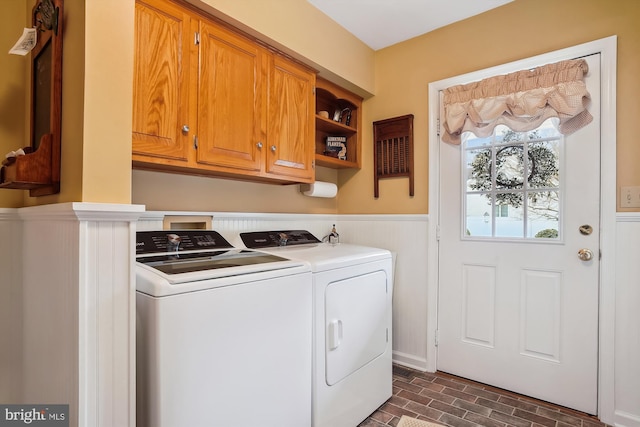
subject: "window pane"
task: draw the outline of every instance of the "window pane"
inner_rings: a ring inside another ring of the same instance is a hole
[[[522,146],[508,146],[497,150],[496,155],[496,164],[495,168],[496,178],[496,189],[522,189],[524,181],[524,169],[525,167],[523,155],[524,150]]]
[[[552,140],[529,143],[528,147],[528,155],[529,159],[532,164],[532,172],[529,177],[528,184],[530,188],[557,188],[559,185],[559,140]]]
[[[559,193],[556,191],[546,191],[542,192],[531,193],[528,195],[527,222],[528,228],[526,237],[531,238],[544,238],[559,239]]]
[[[484,149],[482,150],[471,150],[467,151],[466,169],[467,173],[467,191],[486,191],[491,190],[491,149]]]
[[[492,141],[493,137],[492,136],[483,138],[476,137],[475,135],[469,132],[465,132],[462,136],[462,141],[468,148],[472,148],[490,145]]]
[[[522,193],[500,193],[496,195],[497,202],[500,209],[506,209],[508,213],[508,216],[496,218],[495,229],[495,237],[512,238],[524,238],[524,221],[522,203]]]
[[[503,125],[497,126],[492,136],[481,139],[468,132],[463,134],[462,160],[465,170],[463,189],[466,194],[464,213],[466,235],[470,237],[489,237],[511,239],[548,239],[559,240],[560,194],[562,170],[563,137],[557,130],[552,120],[548,120],[535,130],[524,132],[516,132]]]
[[[466,226],[465,235],[473,237],[490,237],[492,234],[491,229],[492,225],[491,204],[490,199],[485,194],[471,194],[466,196]]]
[[[494,132],[495,136],[496,143],[506,143],[524,141],[526,133],[518,132],[512,130],[504,125],[500,125],[496,127]]]

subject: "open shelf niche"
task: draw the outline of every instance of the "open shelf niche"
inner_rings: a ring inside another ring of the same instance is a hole
[[[362,98],[325,79],[317,78],[316,85],[316,127],[315,156],[317,165],[332,168],[361,168],[361,119]],[[342,160],[327,151],[327,137],[346,137],[346,158]],[[326,112],[327,118],[320,112]]]

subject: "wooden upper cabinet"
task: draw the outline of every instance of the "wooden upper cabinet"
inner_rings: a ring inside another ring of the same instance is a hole
[[[285,57],[252,38],[190,6],[169,0],[136,0],[133,119],[133,167],[163,170],[174,172],[286,183],[314,181],[315,71]]]
[[[271,174],[295,177],[301,182],[312,182],[314,178],[314,138],[315,128],[314,117],[315,99],[314,95],[315,79],[315,73],[310,70],[277,55],[273,55],[270,69],[267,138],[268,143],[267,164],[267,173]]]
[[[133,103],[133,128],[132,145],[134,161],[150,156],[160,163],[179,164],[187,162],[190,145],[190,132],[183,130],[183,125],[192,128],[195,124],[190,116],[189,106],[190,86],[194,84],[190,77],[191,18],[183,9],[171,3],[161,0],[138,0],[135,5],[134,68]]]
[[[221,167],[255,171],[261,171],[265,139],[265,119],[267,51],[258,45],[223,28],[205,22],[201,24],[200,41],[200,56],[201,64],[198,109],[198,118],[199,126],[197,159],[198,163]]]

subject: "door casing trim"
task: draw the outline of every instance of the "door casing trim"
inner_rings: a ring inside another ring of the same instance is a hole
[[[600,126],[601,146],[600,243],[602,255],[600,262],[598,378],[598,417],[603,422],[614,426],[615,404],[614,376],[615,372],[615,306],[616,190],[616,91],[617,35],[481,70],[429,83],[429,171],[429,218],[428,263],[427,292],[428,297],[427,330],[427,372],[437,371],[437,343],[439,255],[438,240],[440,217],[440,184],[439,143],[440,91],[450,86],[472,82],[496,75],[532,68],[545,64],[599,53],[601,57],[601,119]]]

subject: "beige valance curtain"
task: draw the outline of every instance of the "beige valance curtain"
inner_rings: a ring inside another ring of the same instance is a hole
[[[559,131],[565,135],[576,131],[591,122],[593,118],[586,108],[590,101],[590,97],[583,79],[588,70],[587,62],[583,59],[577,59],[550,64],[533,69],[493,77],[469,84],[453,86],[444,90],[444,114],[442,139],[446,142],[459,145],[461,134],[467,130],[479,137],[490,136],[497,125],[503,124],[516,131],[528,131],[536,128],[549,118],[557,117]]]

